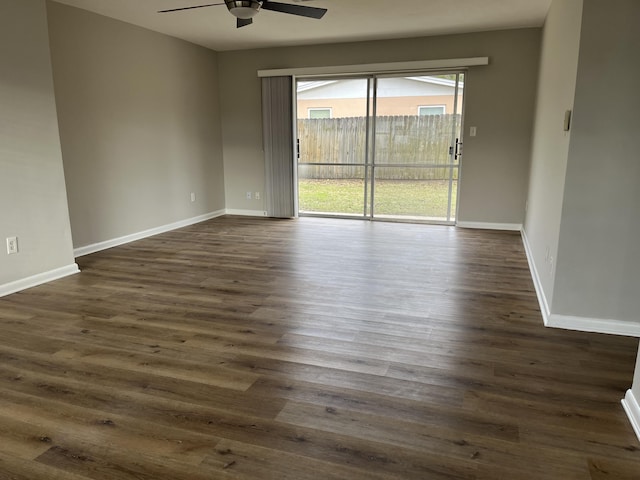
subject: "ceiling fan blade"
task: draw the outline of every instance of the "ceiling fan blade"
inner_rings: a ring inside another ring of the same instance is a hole
[[[309,18],[320,19],[324,16],[328,9],[296,5],[286,4],[277,2],[273,2],[265,0],[261,8],[264,10],[268,10],[290,14],[307,17]]]
[[[237,28],[240,28],[249,25],[253,23],[253,18],[245,19],[238,18],[237,21]]]
[[[217,3],[201,5],[187,7],[177,8],[165,10],[158,11],[157,13],[167,13],[186,10],[201,8],[209,7],[214,6],[225,5],[224,1],[223,3]]]

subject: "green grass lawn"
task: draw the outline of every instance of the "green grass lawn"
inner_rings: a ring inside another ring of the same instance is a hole
[[[439,180],[419,181],[377,180],[375,191],[375,215],[394,216],[426,217],[446,220],[448,200],[448,182]],[[306,212],[363,215],[364,182],[357,180],[328,180],[300,179],[299,184],[299,208],[302,213]],[[453,182],[452,217],[455,216],[457,180]]]

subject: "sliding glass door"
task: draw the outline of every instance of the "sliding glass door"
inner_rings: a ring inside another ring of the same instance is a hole
[[[363,217],[367,215],[366,209],[368,193],[368,163],[370,111],[370,79],[366,78],[297,81],[298,188],[299,214],[310,214]]]
[[[298,173],[299,215],[314,215],[360,217],[374,219],[454,223],[456,215],[463,111],[464,73],[451,73],[404,76],[372,76],[357,78],[298,80],[297,85],[297,130],[299,145]]]
[[[372,180],[373,204],[371,215],[376,218],[414,220],[450,223],[455,222],[461,147],[463,92],[463,74],[452,74],[375,78],[376,94],[374,106],[373,176]]]

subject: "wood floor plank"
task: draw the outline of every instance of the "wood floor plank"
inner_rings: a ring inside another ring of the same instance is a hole
[[[104,445],[96,445],[86,442],[71,442],[67,446],[53,446],[34,461],[75,475],[79,475],[98,480],[118,480],[122,479],[153,480],[160,478],[175,478],[181,476],[195,480],[210,480],[215,472],[222,472],[223,464],[194,467],[176,462],[169,458],[164,458],[139,451],[134,456],[120,448],[114,448]]]
[[[79,362],[75,359],[63,359],[56,357],[52,359],[45,355],[35,352],[30,352],[6,346],[0,346],[0,374],[0,381],[9,382],[24,382],[25,378],[39,375],[46,376],[47,380],[38,384],[45,386],[52,382],[61,384],[64,392],[64,385],[78,382],[82,385],[98,386],[125,393],[130,392],[150,395],[202,405],[233,405],[234,412],[268,418],[274,418],[286,402],[273,398],[268,402],[257,403],[253,396],[235,390],[178,378],[105,366],[96,369],[93,365]],[[13,390],[19,387],[14,385]]]
[[[600,456],[590,457],[588,462],[592,480],[609,480],[613,479],[620,480],[634,480],[639,478],[639,471],[637,465],[633,463],[614,459],[607,458]]]
[[[44,465],[34,461],[29,461],[4,452],[0,448],[0,480],[90,480],[90,477],[77,475],[68,471]]]
[[[541,445],[536,447],[532,445],[519,459],[511,442],[485,436],[475,435],[468,432],[463,433],[447,428],[431,426],[428,430],[422,425],[395,419],[391,421],[379,416],[333,408],[325,408],[315,405],[290,402],[277,417],[280,421],[347,435],[360,436],[364,438],[379,438],[388,443],[435,454],[448,458],[450,463],[465,462],[471,459],[478,465],[500,465],[519,464],[530,461],[529,469],[543,474],[551,468],[555,470],[559,478],[584,471],[584,458],[577,453],[565,451],[561,452]],[[543,457],[548,464],[536,460]]]
[[[3,394],[0,400],[4,415],[12,417],[29,426],[21,428],[20,432],[29,432],[33,442],[47,443],[46,451],[53,446],[61,446],[76,442],[115,446],[125,451],[144,451],[165,457],[171,457],[177,462],[188,464],[199,464],[205,456],[213,452],[216,444],[220,439],[213,434],[194,432],[176,426],[156,424],[145,419],[144,414],[139,412],[135,418],[125,412],[117,405],[108,410],[95,402],[85,403],[69,399],[57,399],[44,402],[33,393],[13,392]],[[74,394],[70,390],[67,395]]]
[[[176,378],[186,380],[194,380],[206,384],[243,391],[251,386],[258,376],[249,372],[240,372],[227,369],[223,366],[218,365],[198,363],[190,361],[171,359],[154,354],[140,354],[96,346],[90,347],[77,344],[59,351],[54,354],[62,358],[73,359],[94,365],[97,368],[104,366]]]
[[[177,429],[217,438],[225,438],[264,447],[276,447],[281,450],[345,465],[355,464],[366,469],[373,467],[397,474],[411,468],[418,472],[442,472],[443,460],[437,460],[437,466],[430,465],[431,460],[421,453],[404,451],[398,448],[349,436],[325,434],[321,435],[317,430],[246,416],[233,415],[220,408],[201,406],[129,393],[123,398],[116,397],[114,392],[95,386],[86,387],[86,395],[81,395],[80,385],[66,386],[43,382],[37,378],[30,382],[23,378],[19,383],[19,392],[2,391],[0,398],[2,409],[16,416],[54,428],[54,433],[47,435],[55,439],[61,432],[55,429],[55,423],[47,423],[47,417],[61,415],[68,436],[64,437],[65,443],[45,457],[46,462],[57,468],[67,468],[76,473],[87,474],[85,470],[92,465],[72,461],[79,456],[94,457],[87,449],[87,440],[78,437],[77,428],[66,417],[73,419],[78,415],[83,415],[83,422],[95,427],[106,428],[110,433],[113,426],[128,426],[127,416],[142,420],[146,426],[156,424],[161,436],[164,429]],[[449,466],[456,472],[454,478],[474,478],[469,473],[469,467],[461,467],[454,462]],[[115,475],[113,465],[101,465],[107,461],[103,459],[97,462],[100,469]],[[38,408],[46,409],[47,403],[52,410],[39,415]],[[39,390],[45,392],[48,398],[44,400],[38,397]],[[135,422],[129,429],[138,431]],[[140,428],[142,433],[149,431],[147,427]],[[82,448],[72,446],[79,442]],[[135,438],[130,441],[135,445]]]
[[[599,435],[605,435],[611,431],[625,431],[624,436],[629,432],[624,428],[628,423],[619,401],[601,401],[575,400],[571,401],[564,395],[558,395],[554,396],[548,393],[535,396],[529,396],[524,400],[510,392],[492,393],[476,390],[469,390],[466,394],[464,405],[469,410],[481,412],[494,412],[497,416],[505,418],[513,418],[518,415],[523,416],[519,421],[520,425],[539,424],[569,428],[574,428],[582,433],[584,439],[592,431]]]
[[[279,345],[257,345],[253,342],[224,340],[213,342],[209,339],[199,336],[195,336],[186,342],[186,346],[191,346],[208,349],[213,348],[218,352],[224,352],[236,359],[241,357],[249,360],[251,365],[258,364],[250,368],[266,368],[266,364],[272,366],[276,364],[283,366],[287,363],[293,362],[297,365],[309,365],[308,371],[312,370],[313,366],[329,369],[343,370],[375,375],[383,375],[388,371],[389,363],[383,360],[363,358],[357,355],[343,355],[337,356],[330,352],[325,352],[314,349],[310,349],[291,347],[284,349]],[[237,365],[241,362],[227,361],[225,365],[232,366]],[[251,357],[255,357],[252,364]]]
[[[82,343],[74,342],[70,339],[65,340],[57,339],[54,334],[44,339],[32,334],[5,329],[4,334],[11,342],[12,347],[18,345],[27,350],[39,351],[48,348],[53,356],[62,359],[71,359],[96,366],[118,368],[145,374],[163,376],[190,381],[194,380],[205,384],[242,391],[247,389],[258,378],[256,374],[248,371],[240,371],[227,368],[219,358],[212,355],[199,355],[200,363],[189,359],[184,360],[178,355],[158,355],[164,350],[158,345],[153,345],[146,342],[140,343],[144,353],[131,352],[125,349],[104,347],[101,342],[97,342],[92,346],[88,347],[85,342],[88,337],[82,336]]]
[[[29,425],[23,422],[7,416],[5,411],[0,414],[0,451],[5,454],[10,455],[26,460],[32,460],[50,448],[50,443],[51,439],[46,435],[41,427]]]
[[[76,259],[83,273],[0,298],[0,480],[119,480],[140,479],[169,480],[230,479],[353,480],[591,480],[640,478],[640,445],[619,403],[632,380],[638,344],[636,339],[544,328],[520,234],[448,227],[311,218],[287,220],[225,216]]]
[[[257,446],[223,439],[217,446],[216,453],[204,460],[205,465],[214,462],[225,461],[225,477],[235,479],[287,480],[312,480],[320,478],[324,480],[342,480],[346,479],[355,480],[403,480],[404,476],[369,470],[365,471],[355,468],[297,455],[285,451]]]
[[[440,405],[425,398],[418,401],[406,400],[399,397],[359,391],[342,387],[330,387],[302,381],[294,381],[289,378],[272,378],[260,379],[250,388],[249,393],[277,395],[282,398],[298,402],[316,405],[326,409],[341,409],[378,416],[382,418],[432,427],[448,428],[455,431],[497,438],[515,442],[519,437],[519,427],[502,417],[491,414],[468,411],[453,404]]]

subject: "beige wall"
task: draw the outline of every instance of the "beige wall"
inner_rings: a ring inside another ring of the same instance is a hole
[[[218,93],[218,69],[216,53],[198,46],[105,17],[49,1],[49,24],[55,88],[74,242],[75,247],[85,246],[172,223],[224,208],[224,188]],[[191,191],[196,193],[196,203],[190,200]]]
[[[564,132],[563,121],[566,110],[573,110],[577,75],[582,13],[582,0],[555,0],[550,9],[543,32],[541,60],[528,197],[528,210],[524,226],[544,294],[550,306],[553,296],[555,272],[551,265],[557,258],[561,214],[565,184],[565,175],[569,150],[570,132]]]
[[[446,113],[453,113],[454,107],[454,96],[429,96],[427,97],[392,97],[378,98],[377,103],[377,115],[382,116],[413,115],[418,115],[418,106],[440,105],[444,105]],[[298,100],[297,105],[297,112],[298,118],[309,118],[308,111],[309,108],[332,108],[332,118],[355,117],[366,116],[366,99],[350,98],[352,99],[328,99],[306,100]],[[459,114],[463,108],[461,104],[458,109]]]
[[[523,223],[526,197],[540,37],[540,29],[517,30],[396,40],[225,52],[219,54],[225,173],[225,186],[227,209],[264,210],[262,202],[245,199],[245,191],[262,191],[264,183],[264,162],[262,153],[260,84],[256,70],[350,64],[358,64],[483,56],[490,56],[490,65],[471,69],[465,82],[466,106],[466,125],[478,127],[478,137],[465,139],[465,156],[463,160],[459,219],[463,221],[498,223]]]
[[[582,27],[573,124],[567,166],[552,310],[556,314],[640,323],[640,254],[639,250],[640,226],[638,215],[640,204],[640,161],[636,146],[640,123],[640,97],[638,93],[640,32],[637,22],[640,17],[640,3],[636,0],[584,0]]]
[[[73,255],[55,103],[47,33],[46,12],[44,0],[0,0],[0,203],[3,207],[0,211],[0,292],[9,284],[36,275],[75,265]],[[20,254],[8,256],[5,245],[5,237],[18,236]]]
[[[580,329],[623,333],[637,331],[640,311],[640,255],[637,248],[640,229],[638,218],[640,165],[633,147],[640,125],[638,113],[640,106],[636,80],[640,74],[640,65],[628,59],[636,58],[640,37],[636,22],[640,15],[640,3],[634,0],[612,0],[606,3],[598,0],[555,0],[546,23],[544,35],[540,86],[532,161],[529,211],[525,225],[532,256],[549,309],[549,324]],[[570,136],[562,131],[564,112],[574,104]],[[640,391],[636,377],[635,392]]]

